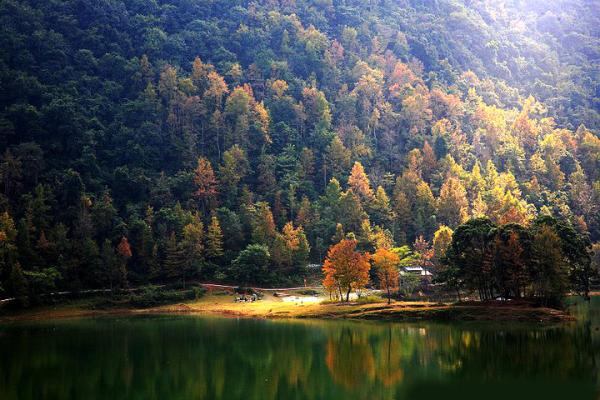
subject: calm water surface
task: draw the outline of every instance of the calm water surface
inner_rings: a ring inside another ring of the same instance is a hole
[[[261,399],[504,399],[523,398],[598,399],[600,348],[600,298],[593,298],[591,305],[579,304],[573,310],[583,317],[577,323],[552,327],[469,324],[418,324],[326,321],[274,321],[176,316],[114,317],[0,325],[0,399]]]

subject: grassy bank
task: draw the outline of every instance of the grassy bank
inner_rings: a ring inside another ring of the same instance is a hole
[[[214,315],[233,317],[264,318],[311,318],[334,319],[361,319],[395,321],[418,321],[422,320],[443,321],[478,321],[552,323],[575,320],[572,316],[565,312],[553,309],[503,303],[493,304],[466,304],[438,303],[422,301],[393,302],[389,306],[384,300],[370,303],[355,302],[347,303],[322,303],[320,298],[313,296],[294,295],[282,298],[267,293],[261,301],[251,302],[234,302],[234,296],[229,293],[222,292],[208,294],[198,299],[190,300],[163,305],[141,307],[126,303],[116,303],[111,306],[106,306],[106,299],[99,298],[76,301],[61,305],[41,307],[22,311],[6,311],[0,315],[0,322],[6,322],[22,320],[40,320],[62,318],[114,315],[156,314],[160,313]]]

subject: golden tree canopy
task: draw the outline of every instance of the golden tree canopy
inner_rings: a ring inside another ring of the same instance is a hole
[[[329,285],[333,281],[340,291],[346,291],[346,300],[348,301],[350,292],[352,288],[359,288],[364,286],[368,283],[370,266],[369,259],[370,257],[368,253],[362,253],[356,250],[357,240],[343,239],[329,249],[323,268],[325,279],[324,284]]]
[[[358,196],[362,199],[369,199],[373,198],[374,194],[372,189],[370,186],[370,182],[368,177],[364,170],[364,168],[360,162],[356,161],[352,169],[348,182],[350,189]]]

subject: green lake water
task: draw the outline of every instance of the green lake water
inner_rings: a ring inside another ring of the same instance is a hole
[[[0,324],[0,400],[57,399],[448,399],[452,398],[471,399],[598,399],[600,350],[600,298],[595,297],[591,304],[579,303],[572,310],[581,317],[577,323],[548,327],[526,325],[482,324],[387,323],[336,321],[277,321],[179,316],[108,317],[39,322]]]

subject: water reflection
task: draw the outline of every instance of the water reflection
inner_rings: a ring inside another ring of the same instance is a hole
[[[594,299],[592,306],[579,304],[573,309],[586,317],[578,323],[552,328],[467,325],[406,324],[323,321],[265,321],[186,317],[167,317],[107,318],[0,326],[0,398],[9,400],[53,398],[68,399],[96,398],[121,399],[391,399],[459,396],[463,398],[523,393],[524,388],[550,398],[568,389],[568,398],[593,398],[597,381],[600,349],[599,321],[600,299]]]

